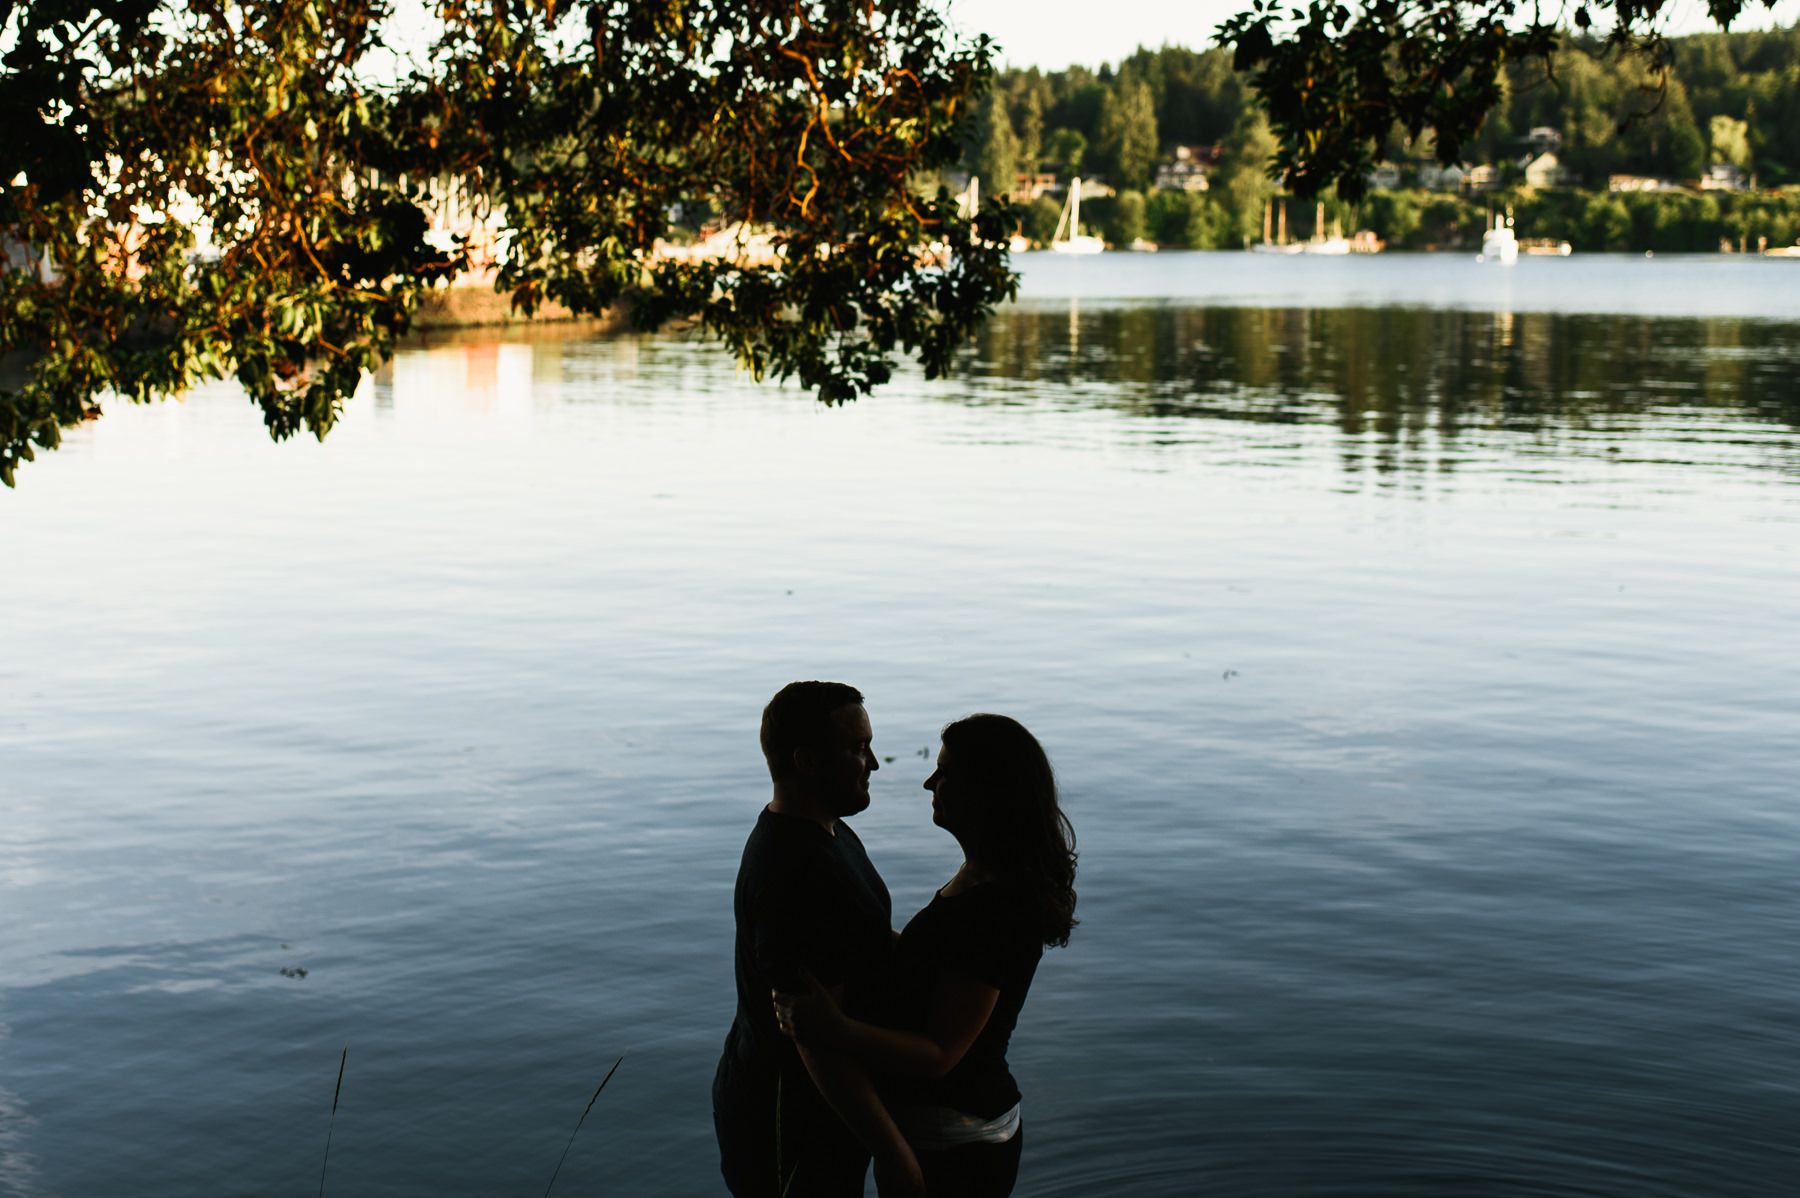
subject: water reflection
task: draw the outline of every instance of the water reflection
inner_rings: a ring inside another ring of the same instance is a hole
[[[1678,409],[1684,417],[1723,416],[1753,432],[1800,428],[1800,333],[1790,324],[1739,318],[1665,318],[1577,313],[1463,311],[1402,307],[1330,309],[1132,305],[1080,308],[1073,300],[1023,303],[998,314],[966,352],[962,368],[975,401],[1015,400],[1027,392],[1037,402],[1111,408],[1143,416],[1204,418],[1277,424],[1324,424],[1389,447],[1453,446],[1459,439],[1492,431],[1543,437],[1629,430]],[[1422,464],[1451,470],[1455,457],[1352,453],[1346,465],[1387,471]]]
[[[568,327],[442,337],[404,353],[327,442],[270,443],[241,393],[223,385],[156,409],[119,405],[8,497],[0,550],[13,563],[0,702],[0,886],[26,918],[0,920],[0,1195],[284,1193],[318,1166],[320,1124],[344,1043],[353,1046],[330,1169],[351,1193],[511,1193],[564,1150],[571,1121],[619,1050],[633,1053],[581,1134],[556,1189],[651,1197],[719,1193],[706,1091],[730,1014],[730,888],[747,823],[767,792],[753,722],[775,678],[847,675],[878,699],[885,763],[859,825],[903,912],[923,904],[956,862],[921,806],[922,757],[947,715],[999,707],[1046,731],[1082,838],[1082,931],[1044,963],[1012,1055],[1031,1106],[1022,1196],[1601,1194],[1754,1198],[1791,1191],[1799,1110],[1792,720],[1796,528],[1793,323],[1378,309],[1123,304],[1087,295],[1003,312],[946,382],[906,373],[869,401],[826,410],[801,391],[752,384],[716,346],[685,336],[603,337]]]

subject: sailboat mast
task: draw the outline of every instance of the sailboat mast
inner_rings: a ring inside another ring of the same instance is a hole
[[[1079,210],[1081,183],[1080,177],[1076,177],[1071,181],[1070,200],[1070,236],[1071,240],[1079,235]]]

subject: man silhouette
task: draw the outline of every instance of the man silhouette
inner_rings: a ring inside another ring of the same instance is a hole
[[[799,971],[806,968],[852,1012],[865,1006],[881,986],[892,952],[891,897],[856,835],[843,820],[869,806],[869,775],[879,767],[871,747],[872,733],[861,693],[844,683],[795,681],[778,692],[762,713],[761,745],[772,776],[773,796],[746,842],[734,893],[737,1010],[713,1084],[714,1118],[726,1184],[736,1198],[861,1198],[871,1157],[882,1198],[923,1196],[920,1168],[859,1065],[834,1053],[798,1047],[776,1025],[770,991],[805,992]]]

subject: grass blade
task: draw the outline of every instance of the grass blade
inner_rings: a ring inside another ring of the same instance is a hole
[[[321,1173],[319,1192],[320,1198],[323,1198],[325,1181],[332,1135],[335,1124],[335,1115],[338,1108],[347,1055],[347,1044],[345,1044],[340,1060],[340,1068],[336,1084],[328,1129],[328,1133]]]
[[[576,1135],[595,1102],[613,1074],[622,1062],[625,1054],[621,1055],[602,1080],[583,1112],[559,1160],[545,1191],[545,1198],[548,1198],[557,1176]]]

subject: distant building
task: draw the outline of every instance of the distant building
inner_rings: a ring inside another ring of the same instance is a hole
[[[1678,189],[1679,185],[1672,180],[1664,178],[1621,174],[1613,174],[1608,177],[1608,192],[1621,192],[1656,191]]]
[[[1562,165],[1555,153],[1546,151],[1528,159],[1523,166],[1526,185],[1533,188],[1557,188],[1573,186],[1577,180],[1574,173]]]
[[[1464,187],[1470,191],[1486,191],[1496,189],[1500,184],[1500,177],[1497,168],[1491,165],[1479,165],[1468,169],[1464,179]]]
[[[1560,131],[1552,127],[1542,126],[1532,128],[1523,142],[1531,148],[1532,156],[1559,151],[1563,140]]]
[[[1057,178],[1054,172],[1042,173],[1021,174],[1017,176],[1012,199],[1019,202],[1026,202],[1058,190]]]
[[[1158,166],[1155,183],[1156,189],[1201,192],[1209,189],[1206,171],[1210,159],[1216,160],[1218,147],[1200,147],[1176,146],[1173,161],[1163,163]]]
[[[1701,190],[1713,190],[1732,191],[1743,190],[1749,183],[1747,174],[1741,166],[1725,163],[1715,163],[1710,166],[1699,182]]]
[[[1460,191],[1467,173],[1458,165],[1440,166],[1434,163],[1428,163],[1418,168],[1418,185],[1426,190],[1445,191]]]
[[[1364,177],[1366,183],[1370,188],[1387,189],[1397,188],[1400,184],[1400,169],[1391,163],[1381,163],[1372,168]]]

